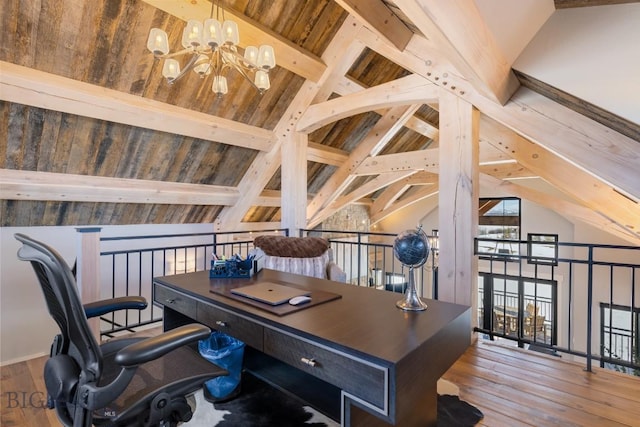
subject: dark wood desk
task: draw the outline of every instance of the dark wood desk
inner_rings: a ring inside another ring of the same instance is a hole
[[[236,337],[248,345],[245,361],[248,369],[277,385],[299,395],[328,414],[339,414],[343,426],[435,426],[437,414],[437,381],[469,346],[471,332],[470,307],[430,300],[428,310],[421,312],[405,312],[394,306],[400,295],[369,288],[360,287],[269,270],[263,270],[252,279],[209,279],[207,271],[154,278],[154,301],[164,306],[164,326],[166,330],[194,320]],[[259,281],[269,281],[314,290],[340,294],[342,298],[281,316],[210,291],[215,288],[247,285]]]

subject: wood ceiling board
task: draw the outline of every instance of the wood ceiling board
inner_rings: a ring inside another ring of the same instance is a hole
[[[6,200],[2,199],[0,203],[0,209],[3,213],[1,221],[1,226],[41,226],[45,224],[51,226],[66,226],[101,225],[108,224],[115,225],[138,224],[165,224],[212,223],[218,215],[222,207],[214,206],[182,205],[163,204],[159,205],[150,204],[98,203],[45,201]]]
[[[236,186],[239,180],[239,173],[246,171],[257,152],[253,150],[145,129],[64,113],[0,101],[0,127],[8,155],[0,160],[0,167],[11,169],[36,170],[46,172],[64,173],[123,178],[135,178],[159,181]]]
[[[152,100],[38,71],[6,62],[0,62],[3,71],[0,75],[0,99],[27,105],[120,123],[213,141],[226,143],[263,151],[270,149],[274,139],[273,133],[267,130],[169,105]]]

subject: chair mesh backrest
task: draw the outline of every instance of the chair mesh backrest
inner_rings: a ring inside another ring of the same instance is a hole
[[[25,261],[30,261],[39,281],[51,316],[59,326],[63,340],[62,353],[68,354],[74,358],[89,380],[93,379],[97,380],[100,376],[102,355],[99,347],[89,327],[82,303],[78,294],[75,279],[67,264],[57,251],[45,244],[32,239],[26,235],[17,233],[14,237],[24,244],[18,251],[18,259]]]

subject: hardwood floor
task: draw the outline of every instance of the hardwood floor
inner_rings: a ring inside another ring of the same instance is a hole
[[[640,378],[598,368],[592,373],[585,372],[583,364],[567,361],[560,358],[480,340],[470,348],[443,377],[459,386],[461,398],[481,409],[485,416],[479,426],[563,426],[640,426]],[[42,378],[42,368],[47,358],[43,357],[1,368],[2,406],[0,412],[0,425],[4,427],[23,426],[59,426],[54,412],[42,408],[45,387]]]
[[[596,367],[591,374],[584,370],[585,364],[570,361],[557,357],[507,346],[494,342],[479,340],[477,344],[471,346],[443,377],[459,386],[461,398],[481,409],[485,416],[480,425],[485,426],[563,426],[640,426],[640,378]]]

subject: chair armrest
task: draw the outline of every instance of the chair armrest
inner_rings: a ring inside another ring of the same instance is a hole
[[[134,309],[141,310],[147,308],[147,302],[144,297],[134,296],[129,296],[125,297],[112,298],[85,304],[83,305],[86,317],[91,318],[115,311],[127,309]]]
[[[211,332],[209,328],[203,325],[194,323],[179,327],[156,336],[137,342],[126,347],[119,351],[115,357],[115,361],[118,365],[126,367],[133,367],[156,359],[184,345],[203,339],[208,338]]]

